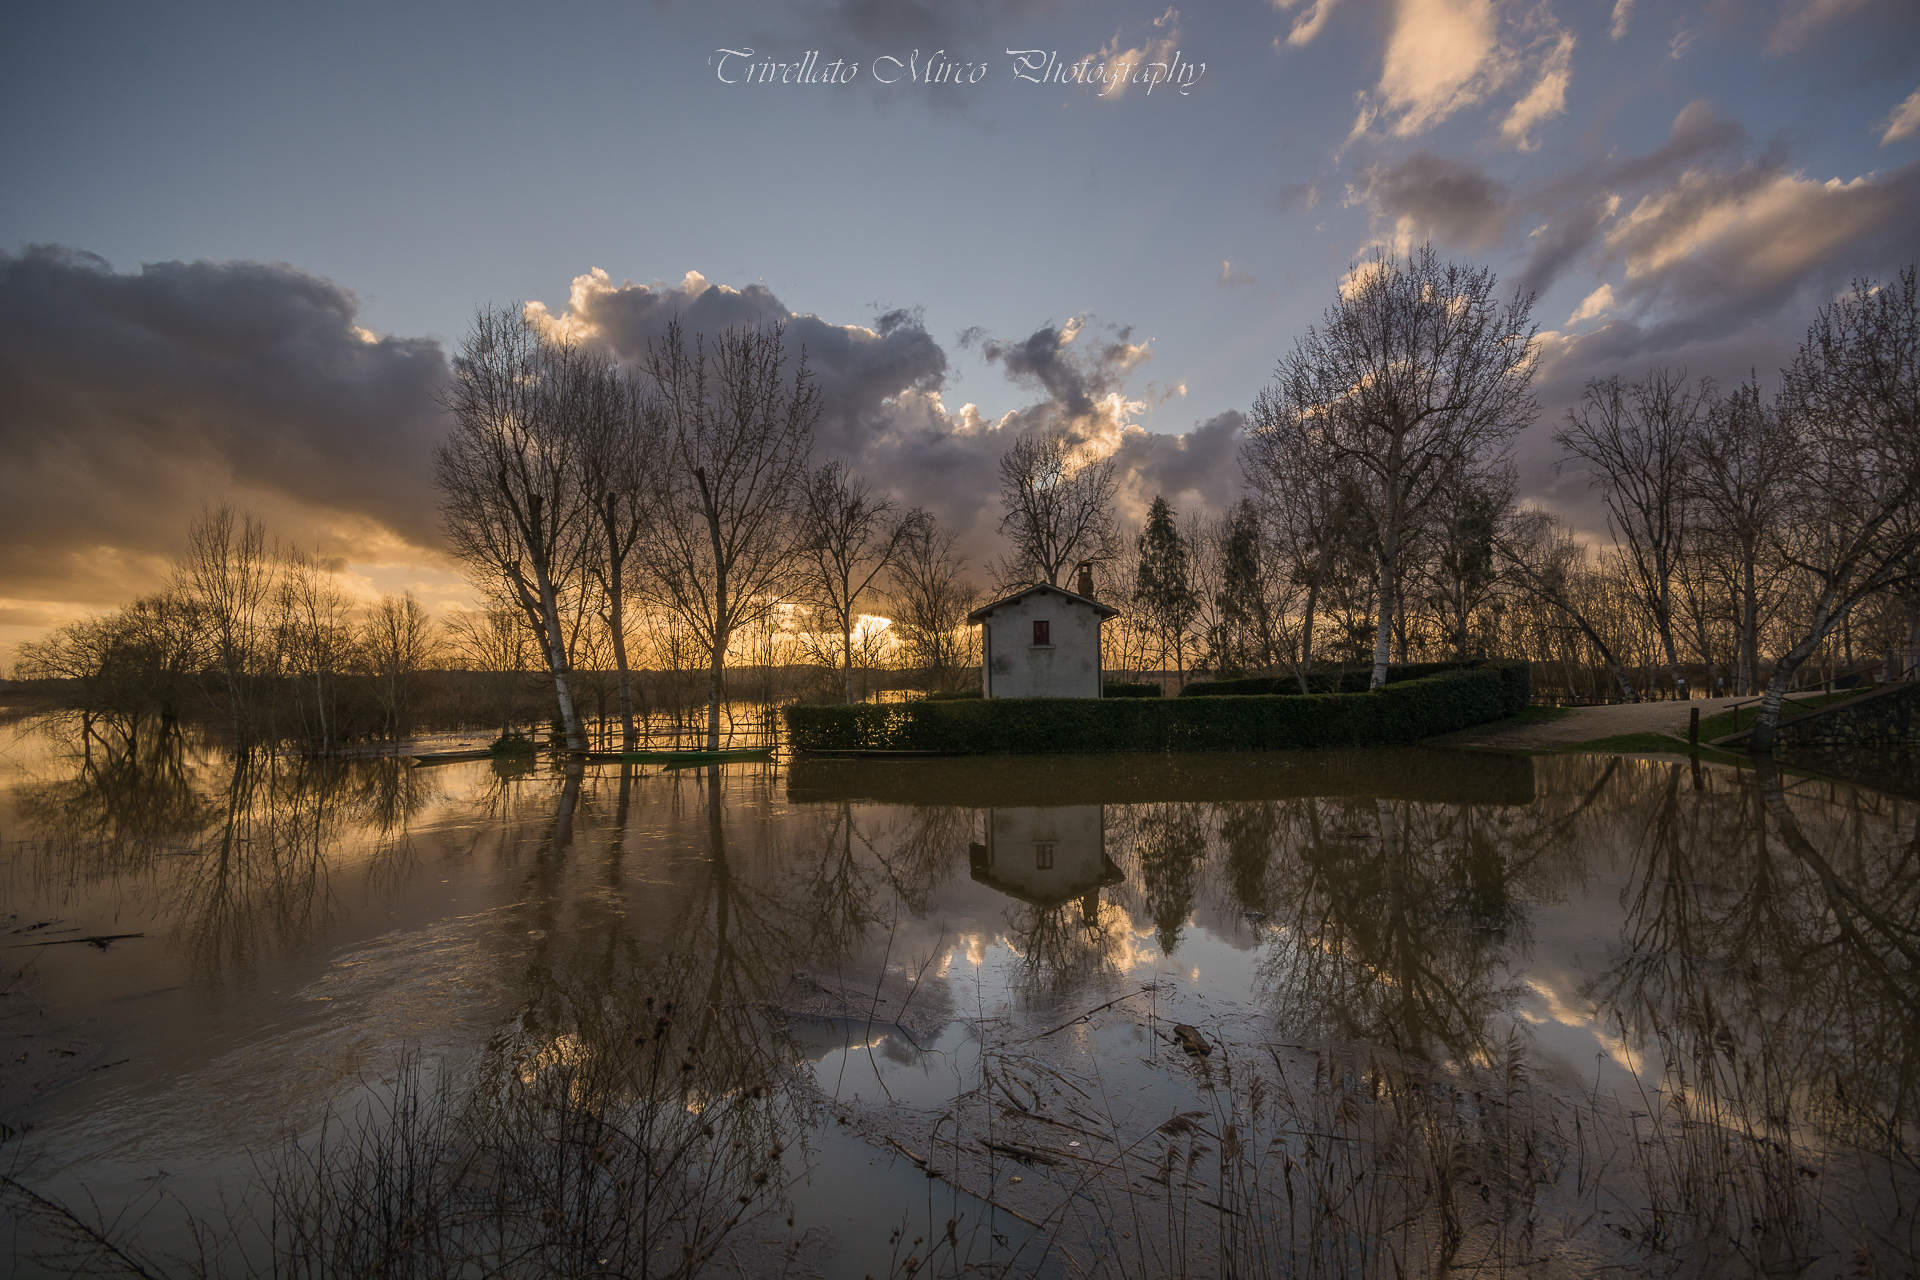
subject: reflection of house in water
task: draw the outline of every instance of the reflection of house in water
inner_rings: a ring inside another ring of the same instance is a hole
[[[1104,805],[988,809],[986,817],[986,843],[970,845],[971,876],[975,880],[1045,911],[1078,898],[1087,922],[1097,921],[1100,889],[1121,884],[1125,874],[1106,856],[1104,840]]]

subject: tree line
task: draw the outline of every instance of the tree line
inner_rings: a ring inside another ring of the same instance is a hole
[[[1912,658],[1920,628],[1920,300],[1912,267],[1884,286],[1863,281],[1821,310],[1775,390],[1753,377],[1730,390],[1670,369],[1591,381],[1552,437],[1599,491],[1610,541],[1589,547],[1556,515],[1518,501],[1511,443],[1541,412],[1532,388],[1541,350],[1529,297],[1499,298],[1492,271],[1443,261],[1428,247],[1361,263],[1255,401],[1240,462],[1248,494],[1226,512],[1183,517],[1157,496],[1137,530],[1119,526],[1117,461],[1068,427],[1018,437],[999,461],[1002,554],[982,567],[994,595],[1096,566],[1103,600],[1123,611],[1106,629],[1104,665],[1112,675],[1290,673],[1305,691],[1325,665],[1370,666],[1377,686],[1391,662],[1499,655],[1533,660],[1537,687],[1574,700],[1684,693],[1694,672],[1711,692],[1766,693],[1762,725],[1809,661],[1834,674],[1892,647]],[[509,306],[479,310],[442,396],[452,424],[434,463],[445,540],[485,603],[436,627],[410,597],[357,605],[331,571],[223,507],[197,522],[167,591],[23,648],[16,672],[75,681],[79,701],[135,727],[144,713],[171,722],[183,687],[203,691],[240,742],[272,733],[320,746],[400,729],[414,674],[437,661],[485,674],[499,718],[536,670],[569,746],[587,747],[589,711],[634,744],[656,704],[703,708],[702,739],[717,747],[729,699],[860,698],[872,670],[907,671],[924,690],[959,690],[977,682],[978,638],[965,616],[986,597],[957,549],[959,532],[886,496],[844,462],[813,459],[821,399],[803,349],[794,357],[779,326],[688,335],[675,323],[631,366]],[[807,690],[775,673],[813,670]]]
[[[206,510],[193,522],[165,587],[118,610],[71,623],[19,648],[14,666],[17,679],[59,681],[65,703],[79,718],[83,746],[90,752],[95,741],[132,748],[146,731],[171,737],[189,715],[223,726],[241,750],[260,743],[293,742],[322,753],[352,740],[401,737],[411,725],[421,672],[446,659],[445,635],[411,594],[384,594],[368,602],[349,591],[334,568],[296,546],[282,546],[258,519],[224,505]]]

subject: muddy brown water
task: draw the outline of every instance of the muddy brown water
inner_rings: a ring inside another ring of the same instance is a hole
[[[591,1051],[587,1023],[657,992],[701,1013],[708,1061],[746,1062],[791,1093],[785,1197],[755,1223],[762,1239],[806,1240],[809,1263],[830,1275],[882,1275],[900,1262],[891,1229],[936,1236],[950,1216],[994,1225],[986,1260],[1045,1270],[1011,1172],[928,1180],[888,1114],[932,1115],[980,1085],[983,1052],[1038,1041],[1084,1059],[1140,1108],[1173,1107],[1188,1064],[1166,1041],[1176,1021],[1230,1043],[1370,1046],[1436,1065],[1485,1063],[1517,1043],[1534,1078],[1568,1090],[1646,1098],[1665,1087],[1656,1027],[1710,1006],[1717,1036],[1772,1046],[1806,1131],[1828,1141],[1910,1142],[1920,1027],[1915,1004],[1920,804],[1822,777],[1611,758],[1406,749],[1195,756],[796,762],[679,770],[609,763],[235,760],[207,744],[175,743],[85,759],[44,723],[0,728],[0,914],[8,978],[0,1172],[50,1198],[93,1205],[156,1250],[181,1247],[184,1219],[244,1200],[276,1150],[379,1100],[404,1052],[451,1076],[503,1053],[513,1071]],[[31,1275],[36,1237],[8,1227],[12,1267]]]

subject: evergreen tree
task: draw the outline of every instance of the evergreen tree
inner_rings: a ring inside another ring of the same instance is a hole
[[[1178,529],[1174,511],[1162,496],[1156,495],[1138,541],[1139,560],[1133,600],[1162,641],[1163,651],[1172,651],[1180,680],[1184,684],[1184,649],[1187,632],[1199,610],[1200,602],[1192,586],[1190,550]]]
[[[1219,621],[1216,635],[1210,638],[1209,664],[1223,676],[1242,674],[1249,668],[1272,666],[1272,630],[1261,551],[1258,514],[1250,499],[1244,499],[1228,514],[1220,541],[1220,590],[1217,601]]]

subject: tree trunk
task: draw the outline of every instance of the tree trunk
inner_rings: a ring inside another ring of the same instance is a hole
[[[852,633],[851,612],[850,607],[842,621],[844,682],[845,705],[853,705],[855,701],[853,691],[853,670],[851,640]]]
[[[561,716],[564,736],[569,750],[584,751],[587,745],[576,707],[571,686],[570,669],[557,612],[557,598],[549,576],[536,567],[541,609],[545,625],[549,667],[554,681],[556,697]]]
[[[1837,616],[1830,613],[1832,599],[1830,590],[1820,600],[1815,611],[1814,625],[1803,639],[1777,661],[1749,739],[1749,750],[1760,753],[1770,753],[1785,693],[1799,668],[1844,618],[1845,612]]]
[[[1375,689],[1385,686],[1389,666],[1392,636],[1393,600],[1391,565],[1392,549],[1383,549],[1378,599],[1379,613],[1376,628],[1376,641],[1374,667],[1369,687]],[[1390,530],[1387,535],[1387,543],[1394,540]]]
[[[1380,551],[1379,617],[1377,622],[1375,659],[1370,688],[1385,687],[1390,658],[1395,571],[1397,567],[1398,537],[1403,496],[1400,491],[1401,475],[1404,463],[1402,438],[1397,434],[1390,446],[1385,481],[1387,505],[1381,530]]]
[[[1736,692],[1738,696],[1749,696],[1757,679],[1757,627],[1756,554],[1748,548],[1743,557],[1742,627],[1740,665]]]

